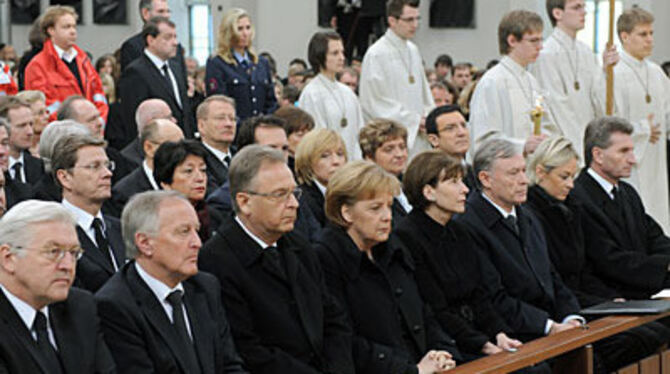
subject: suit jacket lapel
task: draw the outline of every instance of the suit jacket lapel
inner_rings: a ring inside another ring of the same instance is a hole
[[[105,270],[111,275],[115,272],[111,265],[109,260],[105,258],[103,254],[88,236],[84,230],[78,225],[77,225],[76,229],[81,246],[85,249],[85,254],[89,259],[97,264]],[[123,264],[119,264],[120,267]]]
[[[219,160],[208,148],[206,156],[207,171],[211,173],[214,177],[216,179],[217,183],[221,183],[227,178],[228,170],[221,160]]]
[[[599,210],[596,214],[600,215],[600,220],[604,221],[608,233],[615,239],[617,243],[621,244],[625,243],[624,239],[621,234],[622,233],[621,222],[613,218],[619,215],[611,199],[594,178],[589,175],[585,168],[580,174],[577,180],[584,190],[583,191]]]
[[[128,283],[139,306],[149,322],[153,326],[156,333],[168,346],[177,360],[183,372],[188,372],[188,368],[187,361],[183,354],[183,350],[179,341],[179,337],[163,308],[159,303],[156,297],[137,273],[134,266],[130,266],[127,273]]]
[[[65,311],[62,303],[56,303],[49,307],[50,322],[52,327],[55,339],[57,343],[59,355],[66,373],[73,373],[86,371],[79,365],[81,361],[78,358],[77,345],[72,343],[80,341],[77,332],[76,327],[72,325],[72,321]]]
[[[118,227],[118,223],[110,221],[109,219],[103,216],[107,228],[106,232],[107,238],[117,265],[120,269],[125,263],[125,247],[121,237],[116,234],[120,232],[120,227]]]
[[[209,310],[207,304],[206,296],[202,292],[198,291],[187,281],[183,282],[185,291],[184,298],[187,311],[195,348],[203,374],[208,373],[214,373],[216,368],[212,365],[215,361],[213,347],[213,342],[216,338],[213,331],[203,323],[209,318]]]
[[[172,85],[169,85],[163,74],[149,58],[143,53],[142,56],[145,60],[145,62],[152,73],[153,77],[153,81],[158,81],[160,85],[164,88],[164,92],[166,92],[169,99],[173,101],[174,105],[179,108],[182,108],[178,104],[174,92]],[[177,81],[177,85],[179,86],[179,81],[176,75],[175,69],[173,69],[173,64],[168,63]]]
[[[48,364],[44,361],[30,332],[27,328],[25,324],[2,291],[0,289],[0,318],[7,327],[7,330],[12,331],[15,337],[20,341],[23,348],[27,350],[33,359],[42,370],[43,373],[48,373],[50,372]]]

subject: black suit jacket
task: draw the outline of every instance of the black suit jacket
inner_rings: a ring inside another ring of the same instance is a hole
[[[51,201],[60,202],[62,199],[62,192],[61,188],[57,185],[54,179],[53,174],[49,173],[45,173],[40,180],[33,186],[32,191],[32,198],[45,201]]]
[[[177,101],[172,86],[168,84],[162,73],[143,52],[140,57],[136,59],[124,70],[119,83],[119,94],[126,119],[124,123],[134,123],[135,111],[142,101],[151,98],[159,98],[166,102],[169,106],[173,115],[187,138],[192,138],[194,133],[194,119],[190,101],[187,95],[187,88],[183,71],[179,67],[173,60],[167,61],[177,82],[181,105]],[[136,127],[133,135],[137,137]]]
[[[287,278],[282,277],[264,258],[261,247],[244,232],[241,226],[230,216],[220,227],[218,234],[208,241],[200,252],[199,267],[215,275],[221,283],[224,302],[238,350],[251,372],[260,374],[279,373],[306,374],[329,373],[354,373],[351,355],[351,329],[347,324],[343,310],[327,292],[318,259],[305,240],[291,233],[284,235],[276,244],[284,263]]]
[[[137,58],[143,55],[145,44],[140,31],[140,33],[134,35],[125,41],[124,42],[121,47],[121,59],[120,63],[122,72]],[[184,56],[184,51],[182,45],[178,43],[176,56],[169,60],[173,62],[182,70],[182,76],[186,78],[186,70]]]
[[[228,179],[228,167],[212,152],[207,148],[203,146],[206,152],[205,156],[205,160],[207,171],[207,191],[211,192],[215,191],[218,187],[222,186]],[[231,156],[233,154],[231,148]]]
[[[483,282],[492,298],[494,306],[505,319],[507,324],[524,340],[532,339],[543,335],[548,318],[560,322],[568,315],[578,313],[580,309],[576,297],[563,283],[550,261],[545,236],[541,225],[532,213],[522,206],[516,206],[517,220],[520,234],[518,235],[506,225],[500,212],[478,192],[468,196],[466,213],[460,217],[472,231],[473,237],[482,251]]]
[[[113,208],[112,214],[117,217],[120,217],[122,211],[125,205],[133,195],[143,192],[153,190],[153,187],[144,171],[143,167],[141,165],[117,183],[112,189],[112,194],[111,205]]]
[[[326,225],[327,221],[325,214],[325,197],[314,182],[311,185],[307,184],[303,184],[299,187],[302,189],[303,193],[300,200],[300,210],[309,209],[314,218],[318,221],[320,228],[322,228]]]
[[[24,170],[26,179],[26,183],[32,186],[38,182],[45,173],[43,161],[42,160],[31,155],[29,151],[23,151],[24,163]]]
[[[9,209],[20,202],[28,199],[32,197],[33,192],[32,187],[28,184],[23,183],[19,181],[16,181],[10,178],[9,172],[5,172],[5,191],[6,197],[7,209]]]
[[[49,319],[58,347],[58,351],[65,373],[116,373],[115,366],[111,355],[103,339],[94,301],[91,293],[75,288],[71,288],[67,300],[49,305]],[[43,373],[47,374],[52,372],[42,358],[30,331],[6,297],[4,292],[0,291],[0,373]]]
[[[134,261],[130,261],[95,294],[98,304],[106,341],[121,373],[186,373],[187,361],[182,352],[176,331],[156,296],[138,274]],[[230,330],[221,301],[219,284],[211,274],[199,273],[182,283],[184,290],[184,301],[196,353],[203,374],[228,373],[246,373],[235,348]]]
[[[135,168],[141,165],[144,159],[144,156],[142,146],[140,143],[140,139],[136,137],[136,138],[122,149],[121,153],[128,161]]]
[[[354,332],[353,346],[356,369],[358,373],[410,373],[414,371],[417,363],[430,349],[447,350],[458,362],[462,360],[453,340],[444,332],[427,305],[423,301],[414,278],[414,263],[408,251],[394,240],[379,244],[373,248],[374,262],[370,261],[343,229],[330,224],[323,229],[314,247],[322,265],[329,289],[346,311]]]
[[[103,253],[99,250],[83,229],[78,225],[76,229],[80,245],[85,251],[83,256],[77,263],[75,285],[93,292],[97,291],[115,272],[114,268],[107,259],[103,257]],[[121,268],[125,262],[125,249],[121,233],[121,225],[119,220],[113,217],[107,216],[103,216],[106,228],[107,239],[114,255],[117,265]]]
[[[594,265],[596,274],[604,279],[607,284],[628,298],[647,298],[666,286],[668,267],[670,263],[670,239],[664,235],[662,228],[646,213],[642,201],[633,187],[625,182],[619,180],[619,186],[623,216],[605,191],[585,169],[576,180],[571,195],[584,206],[584,231],[589,234],[585,237],[593,243],[587,245],[587,255]]]

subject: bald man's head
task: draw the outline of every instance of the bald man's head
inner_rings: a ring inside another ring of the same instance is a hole
[[[181,128],[171,121],[164,119],[155,119],[146,124],[140,134],[140,139],[146,159],[152,169],[153,167],[153,156],[160,145],[167,141],[174,142],[178,142],[184,138]]]
[[[152,98],[144,101],[139,105],[136,111],[135,119],[139,136],[141,137],[142,130],[150,121],[157,119],[162,119],[169,120],[176,124],[176,120],[173,116],[169,106],[164,100]]]

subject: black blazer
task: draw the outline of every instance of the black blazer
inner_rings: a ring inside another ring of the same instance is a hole
[[[103,339],[93,296],[88,292],[75,288],[70,288],[67,300],[49,305],[49,322],[58,346],[58,351],[65,373],[116,373],[113,359]],[[30,331],[6,297],[4,292],[0,291],[0,348],[0,373],[53,373],[42,358]]]
[[[570,196],[563,202],[557,200],[549,195],[542,187],[536,185],[529,188],[528,195],[528,207],[531,208],[543,226],[546,238],[551,261],[565,283],[573,292],[578,299],[582,307],[587,307],[622,296],[614,290],[593,274],[591,259],[586,257],[587,247],[587,236],[582,225],[583,207]]]
[[[222,186],[228,179],[228,168],[222,161],[207,148],[203,146],[206,152],[205,156],[205,160],[207,171],[207,191],[211,192],[215,191],[218,187]],[[231,159],[233,154],[231,149]]]
[[[596,274],[610,286],[627,298],[640,298],[644,299],[668,286],[668,266],[670,262],[670,239],[664,235],[662,228],[646,213],[640,197],[632,186],[625,182],[619,181],[622,215],[608,195],[592,176],[584,169],[576,180],[571,195],[584,206],[584,230],[590,234],[586,238],[596,242],[587,246],[588,256],[593,262]]]
[[[77,263],[75,285],[93,292],[97,291],[115,272],[113,267],[91,240],[83,229],[78,224],[76,230],[81,247],[85,250],[83,257]],[[106,229],[107,238],[119,269],[125,262],[125,249],[121,233],[121,225],[119,220],[113,217],[103,215]]]
[[[457,361],[462,361],[454,341],[444,332],[420,296],[414,277],[414,264],[408,251],[393,240],[376,246],[373,250],[374,262],[370,261],[365,253],[360,251],[348,234],[341,228],[328,224],[315,243],[315,251],[319,256],[329,289],[346,311],[350,322],[354,329],[353,352],[357,373],[410,373],[415,371],[416,365],[430,349],[448,350]]]
[[[139,167],[122,179],[115,185],[112,188],[112,193],[111,204],[113,207],[113,215],[119,218],[125,205],[133,195],[143,192],[153,190],[153,188],[141,164]]]
[[[116,362],[119,373],[186,373],[186,359],[180,349],[179,338],[173,326],[159,301],[137,272],[134,261],[130,261],[95,294],[99,307],[105,339]],[[182,282],[184,293],[184,301],[195,349],[200,365],[202,374],[229,373],[247,373],[242,367],[242,362],[236,351],[220,297],[220,289],[217,280],[208,273],[199,273]]]
[[[458,346],[461,350],[473,355],[482,355],[481,349],[486,342],[496,342],[495,336],[501,332],[509,334],[513,333],[493,305],[489,296],[482,284],[483,275],[481,274],[479,252],[466,227],[460,222],[449,221],[446,226],[442,226],[419,209],[415,209],[399,223],[393,234],[410,250],[415,263],[415,274],[422,297],[429,304],[445,331],[455,338]]]
[[[351,328],[347,325],[344,311],[327,292],[318,259],[305,240],[291,233],[285,234],[276,244],[284,263],[287,278],[282,277],[267,261],[263,261],[262,248],[242,230],[242,227],[230,216],[219,228],[218,234],[208,241],[200,252],[199,269],[213,273],[220,281],[225,306],[238,350],[251,372],[260,374],[281,373],[304,374],[331,373],[354,373],[351,355]]]
[[[26,183],[32,186],[38,182],[45,173],[43,161],[42,160],[31,155],[29,151],[23,151],[24,163],[24,170],[26,181]]]
[[[563,283],[558,273],[554,270],[549,258],[545,236],[541,225],[533,214],[522,206],[516,206],[517,219],[520,235],[515,234],[513,230],[506,225],[500,212],[478,192],[468,196],[466,212],[460,218],[467,224],[478,247],[483,252],[482,265],[483,282],[492,298],[493,305],[505,319],[507,324],[523,340],[532,339],[543,335],[548,318],[560,323],[568,315],[578,313],[580,309],[576,297]]]
[[[134,140],[127,145],[121,150],[121,154],[127,159],[130,164],[134,166],[134,168],[141,166],[144,159],[144,156],[142,146],[140,143],[140,139],[136,137]]]
[[[119,95],[126,118],[125,123],[134,123],[134,118],[137,107],[145,100],[151,98],[159,98],[166,102],[169,106],[173,115],[187,138],[192,138],[194,133],[194,124],[195,120],[191,108],[190,100],[187,95],[187,88],[182,70],[171,60],[167,61],[176,79],[180,96],[181,106],[177,102],[172,86],[167,83],[162,73],[144,53],[143,53],[124,70],[119,83]],[[132,136],[137,137],[136,129]]]
[[[311,185],[306,183],[299,185],[303,192],[300,201],[300,210],[309,209],[322,229],[326,225],[327,221],[325,213],[325,197],[313,181]]]
[[[62,192],[61,187],[57,185],[54,179],[53,174],[49,173],[45,173],[39,181],[33,186],[32,191],[32,197],[30,198],[46,201],[51,201],[60,202],[62,199]]]
[[[5,172],[5,190],[7,209],[9,209],[20,202],[25,200],[30,199],[33,193],[32,187],[28,184],[17,181],[10,178],[9,172]]]

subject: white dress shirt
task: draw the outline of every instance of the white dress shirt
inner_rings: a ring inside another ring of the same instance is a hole
[[[236,217],[234,218],[238,224],[242,227],[243,231],[248,235],[263,249],[265,249],[269,247],[273,247],[278,248],[277,246],[277,242],[275,242],[271,244],[269,244],[265,242],[250,231],[239,218],[238,216],[234,216]]]
[[[75,216],[77,223],[84,231],[89,238],[97,247],[98,245],[95,235],[95,231],[92,225],[95,218],[100,219],[104,233],[107,233],[106,225],[101,210],[94,216],[69,202],[64,197],[61,204],[68,210],[75,214]],[[108,243],[108,255],[110,256],[115,272],[119,268],[112,250],[111,243]]]
[[[153,54],[146,49],[144,51],[145,55],[149,58],[159,71],[161,75],[164,75],[163,66],[167,64],[169,77],[172,83],[173,93],[179,107],[182,107],[181,99],[178,86],[177,81],[167,60],[163,60]]]
[[[37,333],[33,330],[33,326],[37,311],[31,306],[13,294],[0,283],[0,288],[12,306],[26,326],[32,337],[37,342]],[[46,306],[39,310],[46,316],[48,338],[53,347],[58,350],[53,331],[51,327],[49,313],[49,307]]]
[[[143,170],[151,185],[154,190],[160,190],[160,189],[155,180],[153,175],[153,171],[149,166],[146,160],[147,159],[145,159],[142,164]]]
[[[12,179],[17,179],[22,182],[26,184],[25,163],[24,156],[23,152],[20,152],[19,158],[14,158],[11,156],[9,156],[9,166],[8,170]],[[21,163],[20,176],[19,174],[18,179],[15,174],[15,170],[13,168],[15,164],[20,162]]]

